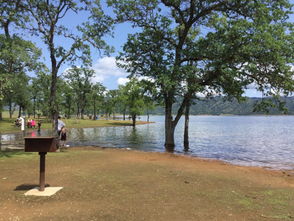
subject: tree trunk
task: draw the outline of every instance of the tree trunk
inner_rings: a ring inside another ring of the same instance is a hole
[[[132,117],[132,126],[135,127],[136,125],[136,114],[133,114]]]
[[[147,122],[149,122],[149,117],[150,117],[148,109],[147,110]]]
[[[68,110],[67,115],[69,116],[67,116],[69,120],[71,113],[71,101],[68,106]]]
[[[168,152],[173,152],[175,147],[174,136],[174,130],[175,128],[173,123],[172,110],[172,100],[168,98],[167,97],[165,104],[166,105],[165,108],[165,147]]]
[[[12,102],[10,98],[9,100],[9,115],[11,120],[13,113],[12,106]]]
[[[81,119],[84,119],[85,108],[87,103],[86,102],[86,96],[87,95],[83,94],[82,97],[80,111],[81,109]]]
[[[82,106],[81,111],[81,119],[84,119],[84,108]]]
[[[96,120],[96,100],[94,98],[94,107],[93,120]]]
[[[18,116],[19,116],[23,115],[21,114],[22,110],[22,108],[19,104],[19,112]]]
[[[187,100],[185,107],[185,117],[184,134],[184,151],[188,151],[189,149],[189,119],[190,105],[191,105],[189,100]]]
[[[33,100],[33,112],[34,118],[36,118],[35,113],[36,115],[36,97],[34,97]]]
[[[2,112],[3,108],[3,105],[1,101],[0,102],[0,120],[3,120]],[[1,140],[0,139],[0,141],[1,141]]]
[[[58,111],[56,98],[57,80],[57,70],[56,65],[53,64],[56,62],[52,61],[51,60],[52,64],[52,74],[50,90],[50,97],[49,101],[50,111],[52,122],[52,128],[55,134],[56,133],[57,135],[58,125]]]
[[[9,28],[10,21],[6,21],[3,25],[6,38],[9,39],[10,39],[10,35]]]
[[[80,112],[80,107],[78,102],[77,104],[77,108],[76,117],[79,118]]]

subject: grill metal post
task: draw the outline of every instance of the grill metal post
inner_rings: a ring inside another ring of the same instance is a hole
[[[25,137],[25,152],[38,152],[40,157],[40,162],[39,167],[40,165],[39,176],[39,191],[44,191],[45,189],[45,164],[46,156],[47,152],[56,152],[57,148],[57,141],[55,137]]]
[[[47,152],[39,152],[40,158],[40,171],[39,184],[40,188],[39,186],[39,191],[44,191],[45,187],[45,164],[46,156]]]

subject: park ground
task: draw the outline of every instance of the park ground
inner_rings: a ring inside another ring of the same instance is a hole
[[[89,127],[87,128],[98,127],[119,126],[130,126],[132,125],[132,121],[128,120],[116,120],[106,119],[102,118],[98,120],[82,119],[73,118],[69,119],[62,119],[66,125],[67,128],[84,128]],[[0,133],[15,133],[20,132],[21,128],[14,125],[14,122],[16,118],[12,118],[4,117],[4,118],[0,123]],[[52,128],[52,124],[49,120],[45,118],[41,118],[41,129],[50,129]],[[137,122],[138,125],[143,124],[150,123],[142,120]],[[27,131],[35,130],[37,129],[26,128]],[[34,119],[37,121],[38,123],[38,119]]]
[[[294,171],[274,171],[261,168],[236,166],[217,161],[207,160],[165,153],[149,153],[129,150],[85,147],[71,148],[58,153],[47,153],[46,183],[51,186],[60,186],[65,187],[53,196],[47,197],[25,196],[24,193],[29,189],[38,184],[38,173],[39,159],[37,153],[12,152],[0,153],[0,220],[57,220],[147,220],[201,220],[205,221],[212,220],[234,220],[238,221],[247,220],[294,220]]]

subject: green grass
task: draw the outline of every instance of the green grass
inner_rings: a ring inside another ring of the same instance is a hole
[[[118,126],[132,126],[132,121],[110,120],[101,119],[97,120],[81,119],[71,118],[73,119],[62,119],[66,125],[67,128],[76,128],[97,127]],[[12,118],[12,119],[8,118],[7,114],[4,114],[4,117],[2,121],[0,121],[0,133],[7,133],[20,132],[20,127],[18,127],[14,126],[14,122],[16,118]],[[52,128],[52,124],[49,120],[45,118],[41,118],[42,124],[41,128],[44,129],[50,129]],[[139,121],[138,121],[137,124],[141,124],[145,122]],[[32,130],[34,129],[30,129],[26,128],[26,130]],[[38,118],[34,120],[38,121]]]
[[[30,153],[26,152],[28,153],[21,151],[0,151],[0,161],[1,159],[12,158],[28,158],[32,157],[33,153]]]

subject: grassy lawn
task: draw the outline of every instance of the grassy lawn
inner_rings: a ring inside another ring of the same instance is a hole
[[[148,153],[115,149],[74,148],[58,153],[51,153],[47,154],[46,183],[52,186],[61,186],[65,188],[52,197],[43,197],[23,196],[27,189],[38,184],[38,153],[1,153],[0,158],[0,220],[115,220],[216,220],[220,221],[225,220],[294,220],[294,179],[292,171],[270,171],[259,168],[235,166],[216,161],[209,161],[164,153]]]
[[[66,125],[67,128],[78,128],[95,127],[116,126],[130,126],[132,122],[127,120],[126,121],[118,120],[105,120],[101,119],[97,120],[81,119],[77,119],[71,118],[73,119],[62,119]],[[21,127],[17,127],[13,125],[15,118],[11,119],[10,118],[6,117],[1,121],[0,122],[0,133],[6,133],[19,132]],[[50,129],[52,128],[52,124],[46,119],[41,119],[42,123],[41,129]],[[137,124],[141,124],[148,123],[143,121],[138,121]],[[27,130],[31,130],[33,129],[29,129]],[[37,118],[36,121],[38,121]]]

